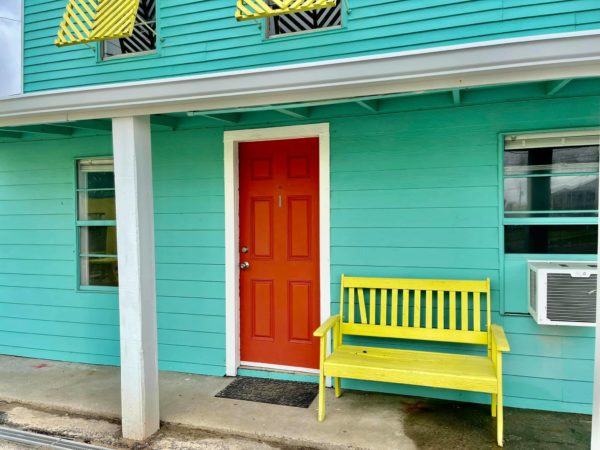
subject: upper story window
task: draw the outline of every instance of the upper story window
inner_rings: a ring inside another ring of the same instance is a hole
[[[504,161],[504,205],[505,253],[558,254],[595,254],[597,247],[598,181],[600,136],[596,133],[589,132],[581,134],[555,134],[508,137],[505,142]]]
[[[77,225],[79,249],[79,286],[83,288],[88,287],[118,287],[116,223],[115,193],[113,159],[80,159],[77,163]]]
[[[270,37],[315,31],[341,27],[342,23],[342,6],[343,0],[337,0],[335,7],[329,8],[317,9],[309,11],[290,14],[284,14],[271,17],[267,19],[267,36]]]
[[[132,36],[126,38],[122,38],[104,41],[101,45],[102,58],[107,59],[120,56],[127,56],[136,54],[153,53],[156,49],[156,0],[140,0],[135,22]]]

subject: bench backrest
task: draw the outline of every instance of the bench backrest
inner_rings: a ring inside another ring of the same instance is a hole
[[[478,344],[487,344],[487,334],[491,321],[490,280],[460,280],[406,279],[349,277],[341,276],[340,314],[342,318],[341,333],[348,335],[368,336]],[[484,309],[480,308],[485,297]]]

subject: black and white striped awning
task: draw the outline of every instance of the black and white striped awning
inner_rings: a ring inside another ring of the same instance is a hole
[[[337,0],[335,7],[319,9],[309,11],[290,14],[285,14],[269,18],[268,34],[272,36],[300,32],[340,26],[342,19],[342,0]]]

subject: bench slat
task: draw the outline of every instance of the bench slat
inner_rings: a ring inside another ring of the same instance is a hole
[[[364,336],[411,339],[435,341],[444,341],[456,343],[462,343],[486,345],[488,337],[487,332],[479,332],[460,330],[432,329],[409,327],[383,327],[376,325],[342,323],[341,328],[342,334]]]
[[[430,329],[431,328],[432,328],[433,315],[432,304],[432,291],[428,290],[427,292],[426,290],[426,328]]]
[[[369,317],[369,322],[372,326],[376,324],[376,290],[374,289],[370,289],[369,299],[370,305],[369,303],[370,308]]]
[[[474,293],[473,296],[473,307],[474,327],[474,331],[480,331],[481,329],[481,320],[480,307],[481,309],[480,293]]]
[[[360,319],[361,323],[366,324],[367,322],[367,316],[365,302],[364,294],[364,290],[361,288],[358,289],[358,296],[360,312]]]
[[[461,294],[461,325],[460,329],[463,330],[468,330],[468,292],[467,292],[462,291]]]
[[[380,319],[380,325],[383,326],[387,326],[387,289],[382,289],[381,292],[381,298]]]
[[[355,317],[354,292],[354,288],[349,288],[348,309],[348,322],[352,324],[355,322]]]
[[[444,307],[445,309],[444,298],[445,294],[444,291],[437,291],[437,328],[439,329],[443,329],[445,328],[444,317]]]
[[[356,288],[393,289],[393,288],[414,290],[416,289],[427,290],[462,291],[487,293],[487,282],[484,280],[445,280],[423,279],[379,278],[355,277],[345,276],[343,282],[344,287],[348,288],[352,287]]]
[[[421,290],[415,290],[414,293],[414,310],[413,312],[414,322],[413,326],[416,328],[420,328],[421,326]]]
[[[403,291],[403,309],[402,322],[402,326],[407,327],[409,326],[409,290],[405,289]]]
[[[397,288],[392,290],[391,309],[392,307],[391,316],[391,326],[398,326],[398,292]]]
[[[340,346],[331,356],[327,358],[324,365],[325,375],[409,384],[493,393],[497,391],[497,379],[492,363],[487,357],[477,356],[401,350],[382,349],[359,346]]]
[[[450,330],[456,330],[456,292],[452,291],[450,294],[449,315],[450,313]]]

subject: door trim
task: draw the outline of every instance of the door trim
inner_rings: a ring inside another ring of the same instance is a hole
[[[320,309],[321,321],[329,317],[330,312],[330,142],[329,123],[229,131],[224,131],[224,183],[225,221],[225,302],[226,324],[226,376],[236,376],[240,363],[240,328],[239,263],[239,177],[238,144],[244,142],[274,140],[315,137],[319,138],[319,198],[320,268]],[[297,368],[301,371],[306,368]]]

